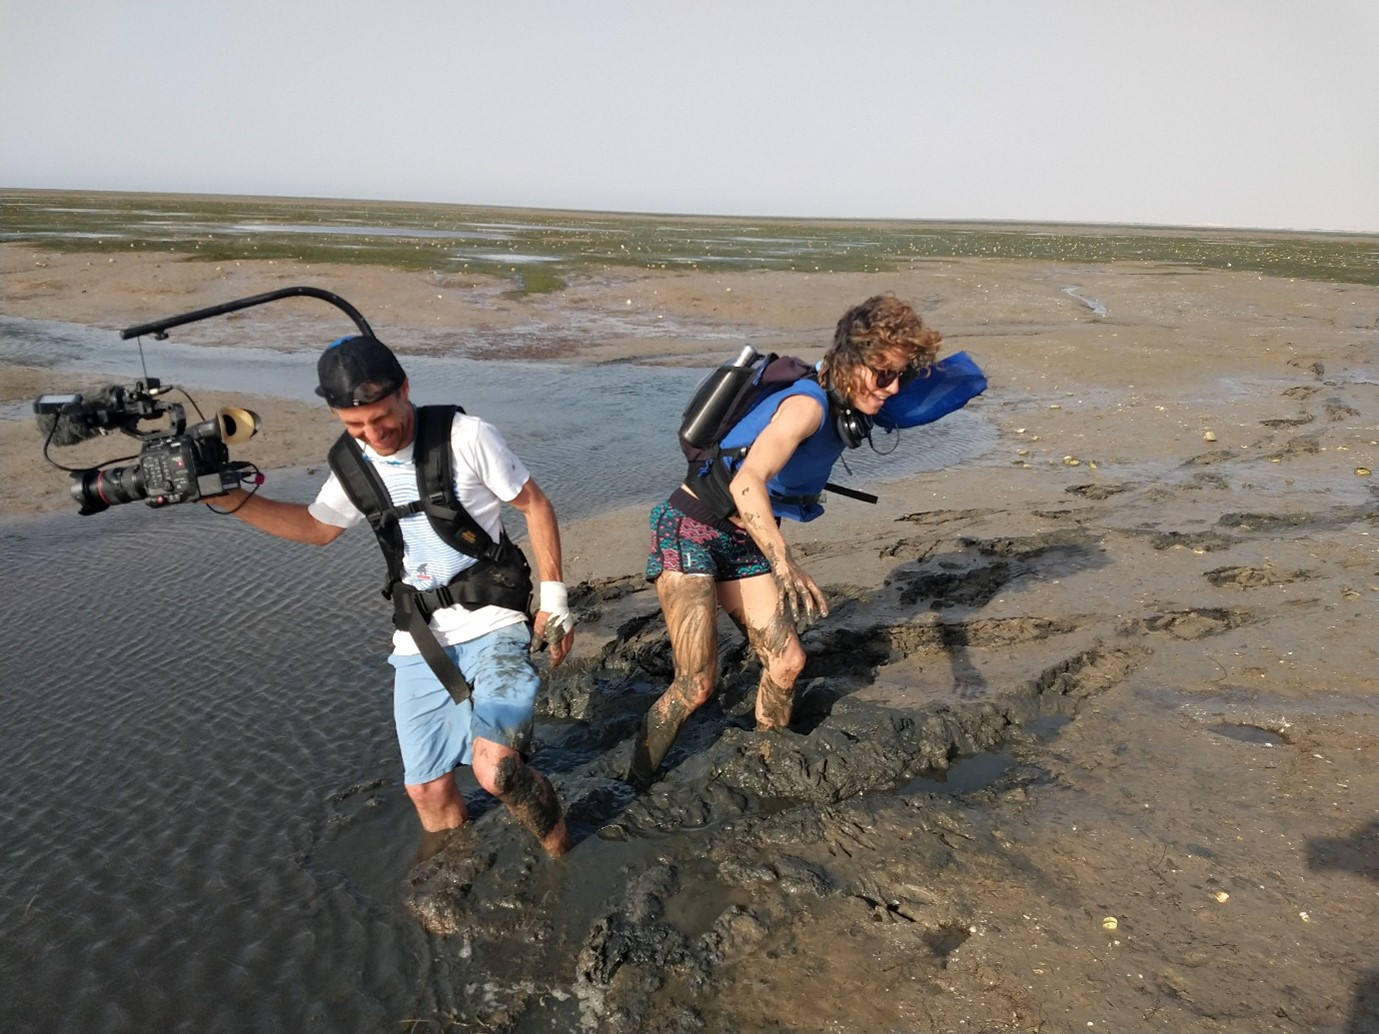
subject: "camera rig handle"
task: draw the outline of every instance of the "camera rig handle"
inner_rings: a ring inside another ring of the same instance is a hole
[[[119,332],[121,340],[150,334],[159,340],[165,339],[167,329],[195,322],[288,297],[299,296],[315,297],[336,306],[348,316],[363,335],[374,336],[364,317],[356,308],[339,296],[323,289],[309,286],[293,286],[237,300],[125,329]]]

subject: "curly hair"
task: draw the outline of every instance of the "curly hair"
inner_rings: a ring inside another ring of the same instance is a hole
[[[837,324],[832,345],[824,356],[820,380],[824,387],[844,401],[864,388],[861,367],[880,369],[910,367],[917,371],[926,369],[935,361],[943,335],[927,325],[913,307],[890,294],[874,296],[847,311]]]

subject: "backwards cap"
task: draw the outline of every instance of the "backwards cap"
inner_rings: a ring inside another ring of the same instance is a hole
[[[398,390],[404,382],[405,374],[394,353],[384,344],[372,336],[358,335],[339,339],[328,346],[318,361],[318,386],[315,391],[333,408],[340,409],[375,403]]]

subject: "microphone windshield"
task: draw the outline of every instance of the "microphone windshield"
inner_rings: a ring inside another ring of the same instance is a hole
[[[44,395],[35,400],[34,409],[38,427],[48,444],[61,447],[74,445],[94,437],[100,432],[91,419],[91,412],[80,394],[67,395]]]

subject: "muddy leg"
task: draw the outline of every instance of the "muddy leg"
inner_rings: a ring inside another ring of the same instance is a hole
[[[650,708],[635,746],[627,781],[639,791],[650,785],[683,724],[693,712],[710,698],[713,692],[717,663],[715,584],[710,576],[666,571],[659,576],[656,585],[672,648],[676,672],[670,687]]]
[[[535,836],[549,856],[557,857],[568,851],[572,845],[560,804],[553,787],[547,778],[523,762],[519,754],[507,747],[476,738],[473,763],[475,777],[482,787],[499,799],[519,822]]]
[[[768,672],[763,671],[759,684],[755,711],[758,731],[788,728],[792,715],[794,694],[793,683],[788,686],[780,686],[771,678]]]
[[[755,711],[758,731],[786,728],[791,720],[795,683],[804,667],[805,655],[794,627],[782,603],[779,591],[771,578],[764,576],[735,583],[724,583],[719,595],[724,607],[747,636],[750,645],[762,664]]]

